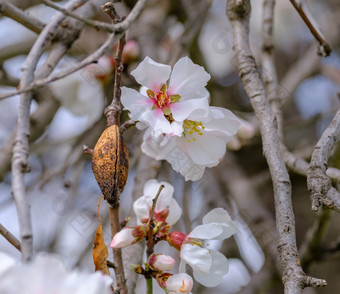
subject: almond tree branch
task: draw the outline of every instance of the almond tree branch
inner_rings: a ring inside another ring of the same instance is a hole
[[[307,9],[305,2],[305,1],[290,0],[290,1],[300,16],[306,24],[310,31],[313,35],[320,45],[318,53],[324,57],[329,56],[332,50],[330,45],[329,44],[325,39],[323,35],[317,26],[314,20],[311,15]]]
[[[114,44],[129,27],[133,21],[137,18],[145,6],[147,1],[148,0],[139,0],[129,14],[126,19],[119,23],[112,25],[115,29],[112,30],[112,32],[119,32],[118,34],[114,34],[108,39],[104,45],[93,54],[89,56],[85,59],[79,64],[75,66],[64,71],[58,73],[48,78],[43,79],[32,82],[28,85],[24,86],[20,84],[20,90],[7,93],[3,95],[0,95],[0,100],[35,89],[55,80],[60,79],[74,72],[95,61],[104,54],[106,49],[110,47],[111,42],[108,40],[111,40]]]
[[[340,109],[339,109],[332,121],[324,132],[314,148],[309,168],[307,174],[307,184],[312,204],[312,210],[317,211],[320,205],[325,206],[336,211],[340,212],[340,193],[333,187],[330,179],[326,174],[328,159],[335,145],[340,139]]]
[[[10,18],[23,25],[32,31],[38,34],[42,31],[45,25],[45,24],[41,22],[41,21],[18,8],[14,5],[4,0],[0,0],[0,16],[1,14]]]
[[[0,234],[11,244],[19,251],[21,252],[21,245],[19,240],[9,231],[1,224],[0,225]]]
[[[289,169],[301,175],[306,176],[309,164],[304,160],[297,157],[287,149],[283,142],[282,115],[281,107],[291,95],[290,93],[294,92],[299,83],[307,77],[316,72],[320,65],[321,58],[315,54],[315,45],[311,45],[306,54],[287,72],[282,81],[282,86],[279,85],[276,71],[274,58],[273,25],[273,17],[275,1],[273,0],[265,0],[263,6],[262,31],[262,37],[263,41],[261,58],[263,70],[263,76],[266,92],[274,115],[275,115],[280,142],[281,150],[285,163]],[[327,169],[327,174],[335,181],[340,181],[340,170],[333,168]]]
[[[277,131],[274,118],[265,94],[265,90],[258,72],[254,57],[249,46],[249,21],[251,9],[249,0],[230,0],[227,4],[227,15],[231,24],[236,55],[239,75],[253,107],[259,123],[263,145],[263,149],[269,168],[273,182],[276,219],[276,227],[278,235],[278,249],[283,271],[283,282],[285,290],[285,294],[296,294],[301,293],[304,287],[316,284],[320,286],[326,285],[326,281],[319,279],[307,277],[300,266],[298,253],[296,243],[295,222],[291,198],[291,184],[280,149],[279,137]]]
[[[21,95],[19,105],[17,126],[14,144],[13,146],[12,165],[12,190],[18,213],[22,243],[22,258],[24,262],[30,260],[33,254],[33,240],[29,205],[27,202],[24,181],[24,173],[28,171],[28,165],[27,160],[29,152],[29,145],[28,141],[29,133],[29,121],[30,107],[32,96],[32,92],[26,92]],[[33,82],[35,69],[40,57],[47,42],[52,38],[58,27],[65,17],[63,14],[56,14],[48,25],[43,29],[32,48],[23,66],[21,79],[20,83],[23,88]],[[66,6],[70,9],[77,7],[81,2],[78,0],[69,1]]]
[[[63,7],[53,3],[53,2],[46,0],[39,0],[39,1],[47,6],[52,8],[63,13],[65,15],[73,18],[90,26],[93,26],[98,29],[100,28],[95,24],[103,25],[103,22],[95,21],[93,21],[87,18],[83,17],[64,8]],[[107,29],[104,30],[108,31]]]
[[[156,178],[161,162],[153,159],[142,153],[138,157],[138,163],[136,169],[136,175],[134,180],[134,184],[132,194],[132,200],[134,201],[140,197],[143,193],[143,188],[146,181],[153,178]],[[145,245],[142,241],[137,243],[123,249],[123,253],[124,263],[126,269],[132,264],[142,264],[143,253]],[[126,284],[128,288],[128,293],[135,293],[136,291],[137,274],[131,271],[130,270]],[[132,225],[136,224],[136,217],[133,212],[128,214],[132,216],[130,222]],[[137,143],[136,145],[141,145]]]
[[[126,43],[125,34],[122,34],[118,42],[117,50],[115,56],[116,66],[115,73],[115,77],[113,91],[113,98],[111,103],[105,110],[105,114],[107,121],[108,126],[114,125],[120,125],[121,104],[120,100],[121,96],[121,78],[124,67],[122,58],[124,47]],[[120,19],[116,12],[112,3],[108,2],[102,8],[112,19],[113,22],[121,22],[124,18]]]
[[[67,25],[70,29],[69,33],[64,38],[53,44],[45,61],[41,67],[38,70],[35,76],[35,79],[42,82],[37,83],[43,88],[35,93],[39,96],[41,92],[46,92],[46,85],[49,79],[55,79],[64,77],[76,70],[75,68],[66,69],[66,70],[58,73],[57,76],[51,76],[50,78],[46,78],[53,70],[61,59],[77,38],[84,24],[74,21],[68,20]],[[58,101],[53,96],[49,91],[48,93],[42,94],[43,98],[37,110],[30,116],[30,132],[29,143],[33,142],[40,137],[48,124],[52,121],[54,116],[60,105]],[[0,180],[10,168],[10,159],[15,136],[14,132],[0,150]],[[107,42],[95,52],[82,62],[76,66],[84,66],[97,60],[108,50],[112,48],[114,44],[113,36],[111,36]],[[78,9],[84,15],[90,17],[99,11],[98,7],[89,3]],[[89,63],[85,63],[86,60]]]
[[[53,2],[46,0],[40,0],[40,2],[44,3],[44,4],[62,12],[66,15],[74,18],[86,24],[110,33],[119,32],[125,31],[137,17],[141,12],[144,8],[148,0],[139,0],[133,8],[128,16],[125,21],[115,24],[111,24],[98,21],[94,21],[86,18],[84,18],[65,9],[59,6],[54,4]]]
[[[30,115],[30,130],[29,143],[33,142],[41,136],[44,132],[47,126],[49,125],[60,106],[59,101],[55,99],[52,92],[47,86],[36,91],[35,95],[39,100],[37,109]],[[3,145],[0,150],[0,180],[1,182],[6,172],[10,171],[11,161],[11,156],[12,148],[15,138],[15,132],[13,132],[6,142]]]
[[[29,85],[17,91],[11,92],[0,96],[0,100],[19,94],[21,94],[35,89],[43,86],[49,83],[60,79],[65,77],[90,64],[96,61],[110,49],[112,48],[119,38],[120,34],[114,35],[116,34],[111,34],[105,43],[98,49],[79,63],[69,68],[59,72],[51,76],[44,78],[38,79],[34,81]]]
[[[124,294],[128,294],[127,290],[124,272],[123,262],[122,255],[122,249],[118,248],[113,248],[113,254],[115,267],[114,268],[116,278],[116,282],[118,289],[119,293]],[[120,231],[119,210],[119,206],[115,206],[109,205],[110,224],[112,237],[117,233]]]

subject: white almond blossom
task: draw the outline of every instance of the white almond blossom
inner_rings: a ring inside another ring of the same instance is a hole
[[[174,66],[172,72],[170,65],[161,64],[154,61],[150,58],[146,57],[131,74],[142,87],[140,92],[123,86],[121,99],[123,106],[131,112],[131,118],[150,128],[153,136],[157,136],[164,133],[167,134],[181,135],[183,131],[182,122],[195,111],[201,115],[207,112],[209,105],[209,93],[205,87],[211,76],[200,66],[193,63],[190,58],[186,57],[181,58]]]
[[[91,273],[87,273],[76,271],[68,271],[61,260],[56,255],[48,254],[41,254],[36,256],[34,260],[28,263],[20,265],[9,265],[9,257],[2,253],[0,255],[0,293],[9,294],[19,294],[17,293],[34,294],[40,293],[49,294],[108,294],[112,293],[111,286],[113,281],[110,277],[99,272]],[[2,263],[3,259],[6,262]]]
[[[134,202],[133,207],[135,213],[137,217],[138,224],[147,222],[149,218],[152,205],[152,201],[155,197],[162,183],[165,186],[162,190],[156,203],[155,211],[154,216],[155,219],[160,218],[160,219],[165,218],[167,223],[173,225],[178,221],[182,214],[182,210],[177,202],[173,197],[174,189],[172,185],[166,182],[159,182],[153,179],[146,182],[144,186],[143,195]]]
[[[190,293],[193,286],[193,281],[191,277],[188,274],[184,273],[181,273],[170,276],[166,282],[166,289],[168,294],[185,294]]]
[[[184,273],[186,264],[190,265],[193,270],[193,275],[196,281],[207,287],[213,287],[222,282],[224,276],[229,270],[228,260],[223,254],[216,250],[208,249],[205,245],[207,240],[224,240],[237,232],[237,223],[232,221],[227,211],[222,208],[216,208],[203,217],[203,224],[196,227],[185,239],[180,249],[180,259],[181,257],[180,271]]]
[[[199,111],[193,112],[183,123],[183,132],[181,136],[162,135],[158,137],[152,136],[152,132],[148,129],[145,133],[143,143],[141,147],[145,154],[158,160],[167,160],[175,171],[180,172],[185,178],[185,180],[190,180],[195,181],[200,179],[203,175],[205,167],[212,167],[217,165],[225,154],[226,148],[226,143],[231,140],[233,135],[235,135],[240,125],[239,119],[230,111],[224,108],[216,107],[209,107],[209,111],[207,115],[199,116]]]

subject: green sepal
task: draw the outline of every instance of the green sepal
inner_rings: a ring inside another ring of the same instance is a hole
[[[170,96],[171,102],[175,103],[180,101],[181,97],[180,95],[176,94],[177,95],[172,95]]]
[[[155,97],[155,93],[151,90],[149,88],[146,92],[148,97],[151,99],[154,99]]]
[[[169,107],[164,107],[162,110],[164,115],[170,115],[171,113],[171,111]]]

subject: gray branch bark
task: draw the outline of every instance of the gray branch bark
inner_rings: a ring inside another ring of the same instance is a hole
[[[312,210],[317,211],[320,205],[325,206],[336,211],[340,212],[340,193],[333,187],[330,179],[326,173],[328,160],[335,145],[340,139],[340,111],[339,109],[332,121],[322,135],[315,147],[307,173],[307,183],[312,203]]]
[[[303,288],[307,286],[314,285],[322,286],[326,285],[326,281],[306,276],[301,268],[296,244],[295,221],[291,198],[291,183],[289,177],[280,149],[279,138],[274,117],[266,97],[265,91],[252,53],[249,46],[249,21],[251,9],[249,0],[234,0],[227,3],[227,15],[230,21],[232,29],[234,44],[238,66],[238,72],[243,85],[253,107],[259,123],[263,145],[263,149],[269,168],[273,182],[276,219],[276,227],[278,235],[278,249],[283,271],[283,282],[286,294],[294,294],[301,293]]]

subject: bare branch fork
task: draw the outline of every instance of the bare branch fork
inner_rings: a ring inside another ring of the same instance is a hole
[[[8,1],[0,0],[0,15],[2,14],[3,15],[11,18],[34,32],[39,34],[43,29],[45,25],[45,24],[36,18],[26,13],[12,4]]]
[[[70,11],[59,6],[50,1],[46,0],[39,0],[44,4],[62,12],[68,16],[72,17],[88,25],[95,27],[96,29],[100,29],[107,32],[113,33],[118,32],[122,32],[126,31],[131,24],[141,12],[145,6],[148,0],[139,0],[133,8],[127,17],[125,21],[117,23],[111,24],[103,22],[98,21],[94,21],[80,16],[71,12]]]
[[[21,235],[22,243],[21,248],[23,261],[27,261],[33,256],[33,243],[30,211],[26,196],[24,181],[24,173],[28,171],[28,167],[27,160],[29,152],[29,145],[28,141],[29,133],[29,121],[30,107],[32,96],[31,91],[21,94],[18,112],[18,117],[16,134],[13,148],[12,165],[12,190],[18,213]],[[46,44],[50,40],[60,24],[64,20],[66,16],[60,13],[59,13],[54,16],[49,24],[42,31],[32,48],[23,66],[21,81],[20,82],[22,87],[25,87],[33,81],[34,77],[34,71]],[[80,2],[79,0],[73,0],[66,5],[68,9],[73,9],[79,6]]]
[[[318,53],[324,57],[329,56],[332,50],[331,47],[324,37],[321,31],[320,31],[311,15],[307,9],[305,1],[290,0],[290,1],[303,20],[306,24],[310,31],[313,35],[320,45]]]
[[[276,218],[276,226],[278,234],[278,249],[283,271],[283,283],[286,294],[294,294],[301,293],[303,288],[309,286],[326,286],[326,281],[324,280],[306,276],[302,269],[299,261],[299,257],[296,245],[295,222],[291,198],[291,183],[289,177],[280,149],[279,138],[274,118],[269,104],[267,100],[263,84],[256,66],[255,60],[249,46],[249,21],[251,9],[249,0],[232,0],[227,2],[227,15],[231,24],[239,74],[243,85],[249,97],[259,122],[264,152],[270,171],[273,183]]]
[[[33,81],[29,84],[24,86],[25,85],[20,84],[20,90],[15,91],[0,95],[0,100],[29,91],[42,86],[46,84],[62,78],[76,71],[97,60],[101,57],[110,46],[111,42],[110,43],[109,39],[114,43],[117,42],[124,32],[129,28],[132,23],[139,15],[145,6],[148,0],[139,0],[133,8],[127,17],[123,21],[113,25],[105,23],[105,25],[112,27],[112,30],[109,31],[117,34],[111,35],[111,39],[109,38],[96,52],[89,56],[80,63],[73,67],[60,72],[50,77],[43,79]]]
[[[312,203],[312,210],[317,211],[320,205],[325,206],[338,212],[340,212],[340,193],[333,187],[330,178],[326,175],[327,167],[327,163],[331,153],[335,145],[340,139],[340,110],[338,110],[335,116],[315,146],[307,174],[307,183]]]
[[[30,214],[30,210],[26,199],[24,181],[24,174],[28,169],[27,161],[29,150],[28,138],[29,136],[29,122],[30,104],[32,96],[31,90],[34,78],[39,79],[43,78],[48,75],[50,71],[41,69],[35,74],[37,64],[44,49],[52,38],[58,32],[61,22],[65,19],[66,15],[62,13],[57,13],[52,19],[50,23],[44,27],[33,46],[24,64],[23,68],[22,77],[20,83],[21,89],[29,88],[25,91],[21,91],[20,103],[18,113],[18,120],[17,127],[13,149],[12,164],[12,187],[13,195],[17,208],[21,233],[22,247],[21,245],[23,260],[26,261],[30,259],[33,253],[32,232]],[[142,4],[146,2],[145,0],[140,0],[136,5],[133,9],[134,13],[129,15],[129,20],[122,26],[115,28],[119,31],[126,29],[139,14],[142,9],[136,10],[136,6],[141,7],[145,7]],[[51,67],[53,69],[56,64],[66,51],[62,48],[54,56],[51,53],[44,65]],[[77,8],[86,2],[85,0],[74,0],[69,2],[63,7],[71,11]],[[87,11],[83,11],[85,16],[90,16],[91,12],[96,10],[87,6]],[[83,26],[78,24],[76,28],[80,31]],[[70,46],[74,39],[69,42],[66,47]],[[76,31],[75,38],[80,33]],[[91,5],[94,3],[89,2]]]

